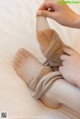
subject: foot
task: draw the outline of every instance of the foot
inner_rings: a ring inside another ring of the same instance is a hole
[[[24,49],[20,49],[16,55],[14,61],[13,65],[17,73],[21,79],[23,79],[28,85],[31,81],[33,76],[38,73],[41,69],[42,67],[43,69],[43,65],[38,61],[36,57],[35,57],[30,53],[26,50]]]
[[[52,72],[51,68],[45,67],[47,69],[44,69],[44,66],[30,53],[24,49],[20,49],[16,55],[14,62],[14,67],[16,71],[20,78],[24,80],[26,82],[30,89],[31,93],[31,94],[35,99],[39,99],[40,98],[44,104],[48,106],[49,107],[53,107],[55,108],[59,106],[58,102],[56,102],[56,98],[55,96],[52,100],[52,103],[50,99],[50,101],[48,100],[52,97],[48,98],[49,97],[43,94],[45,94],[45,91],[48,96],[49,92],[48,95],[47,92],[48,88],[51,88],[48,86],[52,85],[52,83],[53,81],[54,83],[55,77],[54,75],[54,80],[53,78],[51,83],[50,80],[51,81],[50,79],[52,78],[52,75],[50,77],[49,73],[53,73]],[[38,75],[37,77],[35,76]],[[40,73],[41,71],[41,75]]]
[[[38,31],[37,34],[37,38],[41,48],[42,52],[45,52],[49,47],[54,33],[54,31],[50,29],[49,29],[42,31]]]
[[[56,31],[55,31],[48,27],[50,26],[48,24],[46,18],[38,17],[37,20],[37,25],[36,23],[37,27],[37,31],[36,29],[37,33],[36,32],[37,36],[37,39],[40,45],[41,49],[42,52],[45,57],[46,57],[47,61],[49,61],[50,66],[54,68],[57,68],[58,71],[58,67],[62,65],[62,63],[60,59],[60,55],[62,55],[63,54],[62,49],[63,46],[65,46],[63,42],[62,42],[60,37],[59,36]]]
[[[42,51],[45,52],[49,47],[51,40],[52,40],[53,32],[49,27],[49,25],[46,18],[40,16],[40,18],[38,15],[37,20],[36,27],[37,35],[37,39],[40,45]]]

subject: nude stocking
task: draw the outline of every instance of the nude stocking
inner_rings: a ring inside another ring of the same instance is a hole
[[[47,66],[43,66],[37,59],[36,57],[35,57],[30,53],[26,50],[24,49],[20,49],[22,50],[19,50],[15,57],[15,59],[13,65],[16,71],[16,72],[19,76],[21,78],[26,82],[29,88],[31,95],[36,99],[41,99],[43,103],[47,106],[51,108],[57,108],[61,106],[59,105],[65,105],[69,107],[77,112],[80,112],[80,106],[79,102],[80,98],[80,93],[79,89],[71,85],[64,80],[61,75],[59,71],[52,71],[52,69],[51,68]]]

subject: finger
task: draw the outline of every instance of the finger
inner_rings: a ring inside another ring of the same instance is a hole
[[[41,10],[37,12],[37,14],[38,16],[49,17],[51,18],[52,17],[52,13],[48,11],[44,10]]]
[[[39,8],[38,10],[47,10],[46,5],[45,7],[45,3],[43,3]]]
[[[64,53],[69,54],[67,55],[72,55],[76,53],[77,52],[73,49],[69,47],[66,47],[62,49]]]
[[[65,65],[65,61],[62,61],[62,66],[64,66]]]
[[[40,6],[39,10],[48,10],[50,8],[54,8],[55,4],[56,3],[51,0],[47,1],[47,0]]]
[[[56,20],[56,14],[57,13],[44,10],[40,10],[42,11],[38,11],[37,14],[39,16],[47,17],[52,19]]]
[[[67,60],[66,59],[70,56],[67,55],[61,55],[60,57],[61,61]]]
[[[63,70],[63,66],[60,66],[59,69],[59,70],[62,74]]]

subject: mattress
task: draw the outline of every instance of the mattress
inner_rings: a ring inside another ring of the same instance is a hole
[[[31,52],[34,55],[43,63],[45,60],[45,59],[41,53],[39,46],[36,39],[36,12],[39,6],[43,1],[44,0],[0,0],[0,115],[2,118],[2,115],[7,115],[7,118],[10,119],[80,119],[80,116],[78,116],[73,112],[68,109],[67,108],[68,107],[63,107],[60,109],[51,109],[44,106],[40,100],[37,100],[37,101],[32,98],[30,94],[27,86],[23,80],[19,77],[18,76],[12,66],[12,64],[15,54],[19,48],[24,48]],[[59,34],[64,42],[69,45],[75,49],[79,52],[80,52],[80,41],[79,39],[80,35],[80,31],[79,29],[75,29],[64,27],[55,22],[55,21],[48,19],[48,21],[51,27],[55,29]],[[70,6],[75,12],[79,13],[80,9],[79,5],[75,5],[75,6]],[[65,110],[67,109],[67,113]]]

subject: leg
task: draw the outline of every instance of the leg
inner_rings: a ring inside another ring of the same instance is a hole
[[[39,99],[40,96],[41,98],[42,93],[47,89],[43,86],[42,88],[41,85],[46,85],[46,87],[50,86],[50,83],[48,86],[48,82],[44,83],[44,79],[45,80],[44,78],[41,82],[40,80],[44,75],[45,77],[48,73],[52,73],[52,71],[50,67],[49,69],[46,65],[45,67],[36,59],[38,58],[36,58],[30,53],[26,50],[24,49],[20,49],[16,55],[15,60],[14,58],[13,66],[16,72],[19,76],[21,78],[26,82],[30,89],[30,91],[32,95],[35,99]],[[53,106],[53,107],[57,107],[58,103],[57,105],[58,101],[57,103],[55,99]],[[40,82],[40,86],[39,84]],[[33,89],[33,93],[32,91]]]
[[[42,17],[37,17],[37,24],[36,22],[37,30],[37,34],[36,32],[37,36],[37,39],[39,43],[43,54],[47,59],[50,63],[51,65],[51,66],[55,67],[56,66],[61,66],[60,54],[61,56],[63,54],[62,49],[62,47],[66,46],[65,45],[62,41],[60,37],[59,36],[56,31],[55,31],[50,28],[49,27],[48,23],[46,18]]]
[[[80,102],[79,104],[80,96],[80,90],[77,88],[71,85],[64,80],[62,79],[58,80],[50,87],[50,89],[43,95],[42,95],[41,99],[43,103],[49,107],[54,108],[52,107],[53,105],[53,99],[57,101],[55,102],[60,102],[60,104],[66,105],[68,107],[79,113],[80,113]]]
[[[46,69],[42,68],[45,67],[32,55],[27,51],[22,49],[18,52],[14,62],[14,67],[18,75],[26,82],[30,89],[30,91],[32,95],[35,99],[39,99],[40,98],[44,104],[48,106],[49,107],[56,108],[60,106],[60,104],[62,104],[66,105],[71,108],[78,112],[80,111],[80,107],[79,103],[80,97],[80,90],[77,88],[67,83],[65,80],[61,79],[60,73],[58,72],[52,72],[52,70],[50,68],[46,70]],[[39,70],[43,69],[42,72]]]
[[[47,59],[49,64],[48,65],[52,67],[56,72],[56,70],[58,71],[60,66],[62,66],[62,61],[60,60],[60,56],[63,54],[64,55],[68,53],[63,53],[62,48],[63,47],[68,47],[64,44],[59,36],[56,31],[52,30],[49,26],[46,18],[42,17],[38,16],[40,17],[37,17],[37,24],[36,22],[37,30],[37,34],[36,32],[37,36],[37,39],[39,43],[43,54]],[[65,76],[65,80],[66,80],[73,85],[76,85],[76,82],[69,77],[67,76]],[[67,77],[69,78],[66,78]]]

